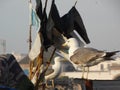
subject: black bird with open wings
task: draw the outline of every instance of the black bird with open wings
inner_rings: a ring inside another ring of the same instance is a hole
[[[53,20],[55,24],[55,28],[62,34],[68,38],[72,37],[71,32],[73,32],[73,30],[76,30],[77,32],[83,39],[87,44],[91,42],[90,41],[87,34],[85,27],[83,23],[83,21],[79,13],[75,7],[75,6],[72,7],[68,13],[61,17],[60,16],[56,6],[55,3],[53,3],[52,8],[51,15]]]
[[[36,7],[36,10],[37,14],[41,21],[41,25],[40,32],[42,33],[43,39],[43,41],[44,39],[43,44],[46,50],[48,48],[55,43],[53,40],[55,34],[53,34],[54,30],[54,28],[61,34],[68,38],[73,37],[73,35],[71,34],[73,31],[74,30],[78,31],[77,32],[83,39],[87,44],[91,42],[90,41],[87,34],[85,27],[83,23],[83,21],[79,13],[75,7],[75,6],[72,7],[68,13],[61,17],[60,16],[57,8],[55,2],[55,0],[52,0],[52,3],[48,19],[46,14],[45,7],[43,13],[42,11],[42,5],[41,0],[39,0],[39,3],[38,0],[36,0],[36,3],[38,3]]]

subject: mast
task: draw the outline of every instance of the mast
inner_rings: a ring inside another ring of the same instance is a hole
[[[32,29],[32,25],[30,25],[29,28],[29,52],[31,50],[32,42],[32,34],[31,36]]]
[[[32,26],[31,15],[31,11],[32,13],[31,8],[33,6],[29,6],[30,9],[30,10],[29,14],[30,12],[29,19],[29,41],[28,39],[29,47],[29,52],[30,52],[32,44],[32,34],[31,36],[32,30]],[[31,80],[32,75],[32,71],[34,62],[30,60],[29,63],[29,77]],[[31,4],[31,0],[29,0],[29,5]]]
[[[31,31],[32,33],[32,28],[31,17],[29,21],[30,22],[29,29],[29,42],[28,40],[29,44],[29,52],[31,50],[32,42],[32,38]],[[29,3],[31,3],[31,0],[29,0]]]

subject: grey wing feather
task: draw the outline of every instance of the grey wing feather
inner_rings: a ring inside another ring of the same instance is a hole
[[[88,62],[88,61],[97,59],[98,58],[103,56],[104,52],[102,51],[98,51],[97,49],[89,48],[80,48],[75,51],[73,56],[71,56],[70,60],[71,58],[71,62],[72,61],[75,63],[83,64]]]

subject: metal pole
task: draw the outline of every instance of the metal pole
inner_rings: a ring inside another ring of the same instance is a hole
[[[31,36],[32,29],[32,25],[30,25],[29,28],[29,52],[31,50],[32,42],[32,34]]]
[[[32,42],[32,37],[31,33],[32,31],[32,27],[31,20],[30,20],[29,33],[29,52],[31,50]],[[29,3],[31,3],[31,0],[29,0]],[[30,19],[31,19],[31,18],[30,17]]]
[[[32,44],[32,34],[31,36],[32,31],[32,27],[31,18],[31,14],[30,16],[30,20],[29,23],[30,21],[29,25],[30,23],[29,30],[29,52],[31,50]],[[31,80],[32,75],[32,71],[34,64],[33,66],[34,62],[30,60],[29,63],[29,77]],[[29,3],[31,3],[31,0],[29,0]],[[30,13],[31,13],[31,12],[30,11]]]

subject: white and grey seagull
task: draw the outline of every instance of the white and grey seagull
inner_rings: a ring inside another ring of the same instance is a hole
[[[108,52],[100,50],[94,48],[86,47],[80,47],[79,43],[75,38],[71,38],[67,40],[63,45],[64,46],[68,46],[69,50],[68,49],[69,56],[69,60],[73,65],[76,69],[78,66],[84,67],[83,68],[83,73],[82,78],[83,78],[85,67],[88,67],[88,71],[89,71],[89,67],[92,66],[99,64],[101,62],[109,60],[113,60],[115,59],[111,57],[113,56],[117,53],[120,52],[120,51],[116,51]]]
[[[65,58],[64,58],[60,56],[56,56],[54,59],[54,63],[55,62],[53,66],[52,64],[52,69],[47,72],[46,73],[45,78],[46,82],[48,80],[52,80],[52,85],[54,88],[54,84],[53,79],[57,78],[60,74],[61,73],[62,63],[64,60],[65,62]]]
[[[58,77],[59,77],[60,73],[61,75],[62,64],[65,60],[66,59],[62,57],[57,55],[57,56],[54,57],[54,63],[51,68],[47,68],[49,69],[45,72],[45,76],[46,85],[48,88],[47,81],[50,80],[52,81],[52,87],[54,87],[54,79]],[[34,83],[35,85],[37,77],[37,72],[36,72],[32,80],[31,79],[32,83]],[[41,74],[44,70],[45,71],[46,67],[43,66],[45,65],[41,65],[40,69],[41,67],[40,72]],[[33,72],[35,72],[36,67],[35,69],[34,67]],[[50,64],[49,61],[48,64]]]

